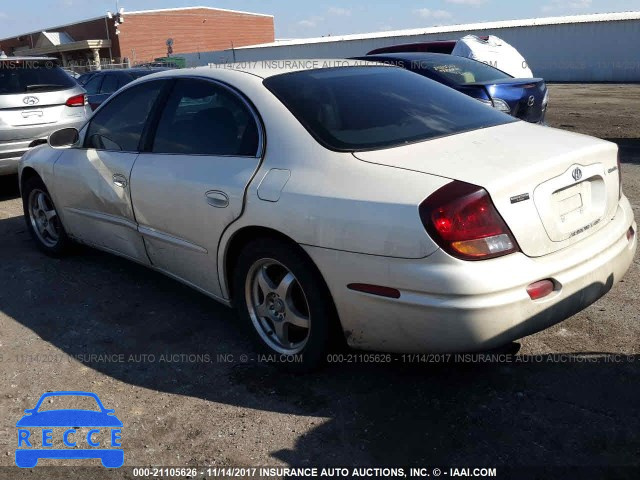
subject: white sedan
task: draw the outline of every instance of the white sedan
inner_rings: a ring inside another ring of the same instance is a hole
[[[168,275],[237,310],[266,352],[302,359],[298,365],[302,370],[321,363],[333,338],[344,338],[351,347],[394,352],[464,352],[494,348],[557,323],[590,305],[621,279],[631,264],[638,243],[630,201],[622,194],[616,144],[590,137],[521,122],[427,78],[397,67],[318,60],[168,71],[151,75],[127,85],[104,104],[81,130],[65,129],[50,136],[49,143],[26,153],[20,164],[20,182],[27,225],[38,246],[49,255],[62,255],[73,241],[83,243],[130,259]]]

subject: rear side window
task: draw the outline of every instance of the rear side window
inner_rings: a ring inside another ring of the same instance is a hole
[[[422,76],[397,67],[371,66],[359,66],[302,71],[274,76],[265,80],[264,84],[294,115],[319,143],[332,150],[343,151],[353,151],[386,148],[516,121],[513,117],[506,115],[446,86]]]
[[[193,79],[178,79],[176,83],[159,122],[153,146],[153,153],[211,155],[238,156],[257,156],[259,147],[258,127],[252,113],[238,95],[221,85],[209,81]]]
[[[5,94],[22,94],[30,92],[48,92],[64,90],[77,86],[76,82],[63,70],[52,61],[10,60],[2,60],[0,63],[0,95]]]
[[[114,97],[98,111],[90,122],[85,139],[85,148],[91,148],[101,150],[136,152],[138,148],[142,134],[149,116],[162,88],[165,83],[164,81],[154,81],[140,84],[126,90]]]
[[[470,59],[452,55],[441,59],[418,59],[411,61],[411,70],[428,70],[446,79],[455,84],[466,84],[478,82],[489,82],[514,78],[513,77],[489,65]]]
[[[119,87],[119,76],[112,74],[106,74],[102,83],[100,90],[100,94],[110,94],[115,92]]]
[[[92,95],[98,94],[104,77],[103,75],[96,75],[91,78],[84,86],[85,90],[86,90],[87,94]]]

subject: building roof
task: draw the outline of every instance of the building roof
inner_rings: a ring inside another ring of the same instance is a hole
[[[74,41],[68,33],[64,32],[54,32],[42,31],[42,35],[46,37],[52,45],[59,45],[73,43]]]
[[[150,10],[130,11],[125,10],[124,15],[131,15],[150,14],[167,12],[176,11],[184,11],[202,9],[215,11],[219,11],[249,15],[268,17],[273,17],[273,15],[250,12],[237,10],[226,9],[213,7],[201,6],[195,6],[191,7],[182,7],[159,9]]]
[[[474,30],[502,29],[507,28],[542,26],[581,23],[640,20],[640,11],[631,11],[627,12],[594,14],[536,18],[488,22],[429,27],[423,28],[356,34],[285,40],[277,40],[271,43],[240,47],[236,47],[236,50],[253,48],[278,47],[319,43],[327,43],[341,41],[351,41],[368,39],[398,37],[434,34],[442,34]]]
[[[272,15],[234,10],[202,6],[197,6],[193,7],[183,7],[164,9],[132,11],[124,11],[124,16],[131,15],[137,15],[150,14],[175,11],[184,11],[200,9],[215,11],[219,11],[250,15],[266,17],[274,17]],[[64,28],[82,23],[105,19],[107,16],[106,14],[100,16],[81,20],[43,29],[18,34],[0,39],[0,42],[22,36],[34,34],[38,34],[44,31],[65,29]]]

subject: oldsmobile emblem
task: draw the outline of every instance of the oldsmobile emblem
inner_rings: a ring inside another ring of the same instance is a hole
[[[579,167],[575,169],[574,169],[572,173],[572,176],[575,181],[579,181],[582,177],[582,172],[580,168]]]
[[[532,94],[528,99],[528,106],[531,107],[535,104],[535,98]]]

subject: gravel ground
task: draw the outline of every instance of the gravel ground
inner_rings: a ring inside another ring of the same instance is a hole
[[[640,262],[637,258],[625,280],[594,305],[557,326],[521,340],[518,356],[511,362],[489,364],[439,363],[415,365],[334,364],[315,374],[304,376],[287,375],[256,361],[239,362],[242,354],[252,355],[252,350],[235,321],[234,312],[163,276],[126,261],[87,248],[64,260],[53,260],[40,254],[27,236],[13,177],[0,181],[0,478],[131,478],[131,469],[106,471],[94,460],[67,462],[74,468],[43,468],[62,462],[43,459],[33,471],[11,468],[16,442],[15,421],[47,390],[78,390],[96,392],[124,423],[125,466],[183,466],[187,465],[248,466],[362,465],[477,466],[640,466],[640,330],[639,305]],[[625,191],[640,216],[640,85],[552,85],[549,124],[618,141],[621,145]],[[618,470],[618,478],[632,478],[638,471]],[[109,361],[89,355],[123,355]],[[583,478],[595,470],[584,469]]]

